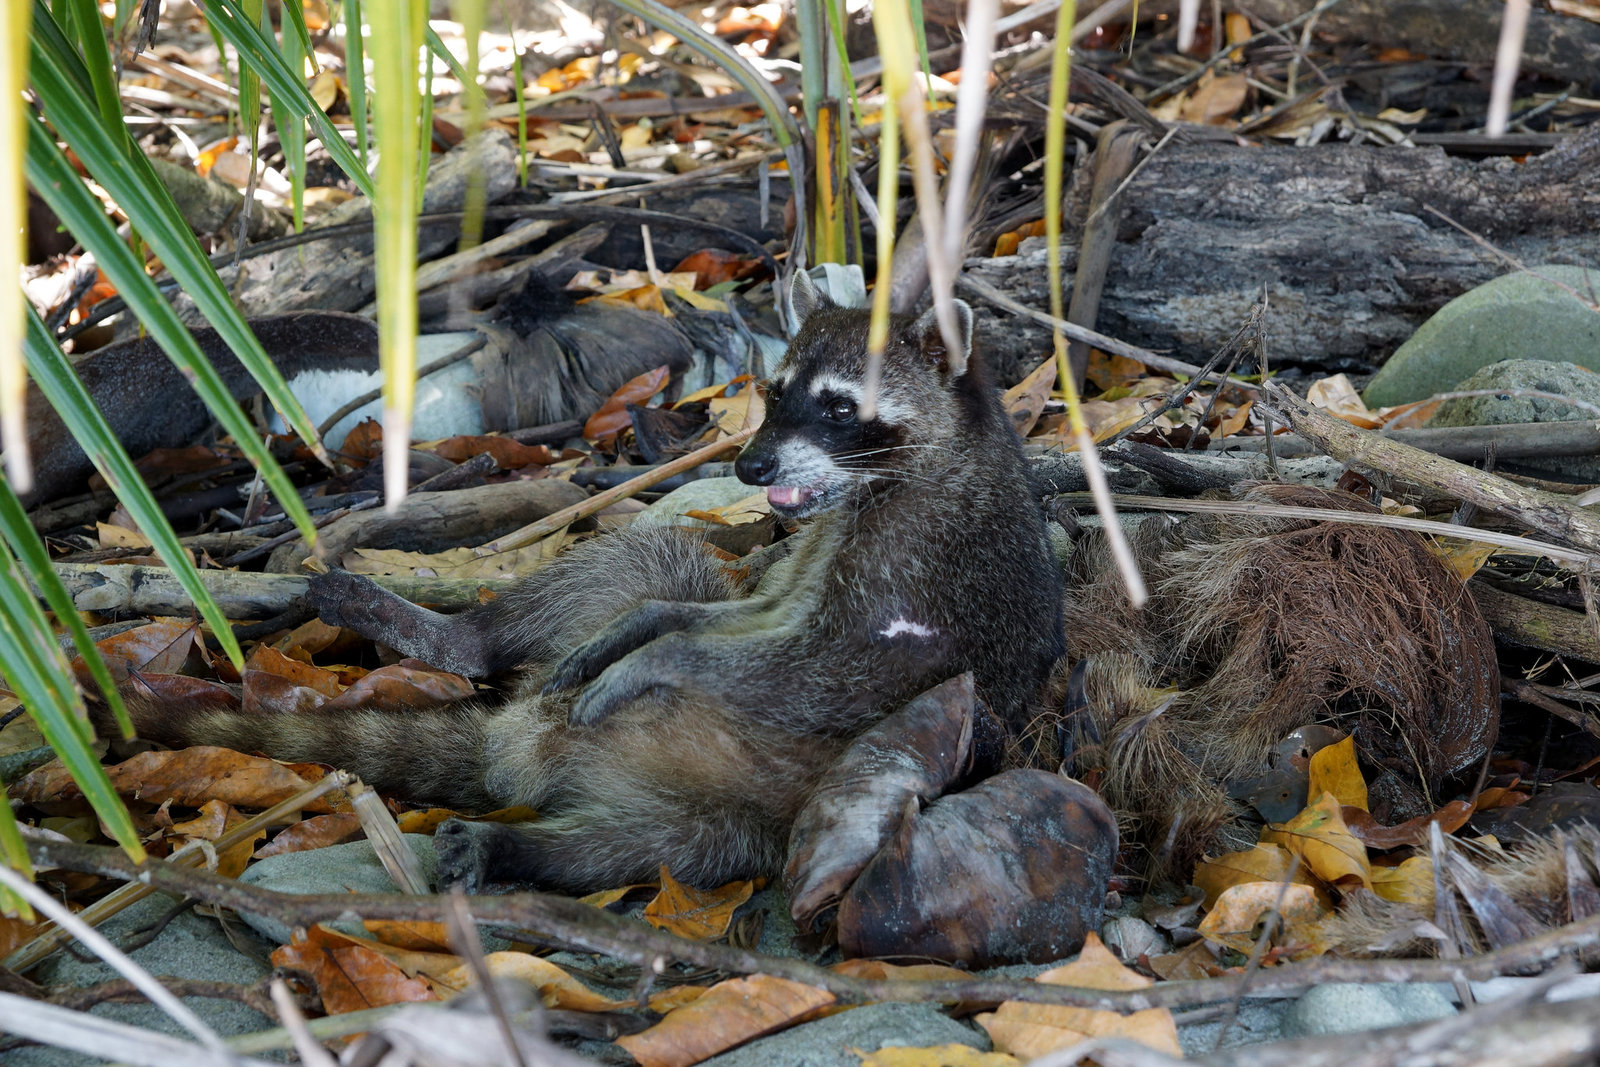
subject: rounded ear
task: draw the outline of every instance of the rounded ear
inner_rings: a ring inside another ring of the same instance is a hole
[[[949,381],[961,377],[966,371],[970,357],[973,322],[973,311],[966,302],[956,299],[951,302],[954,314],[957,348],[951,349],[939,325],[935,308],[930,308],[913,323],[910,332],[913,343],[917,345],[925,358],[940,370]]]
[[[820,309],[833,306],[831,301],[818,288],[806,272],[797,270],[791,277],[788,293],[791,329],[791,333],[796,333],[811,314]]]

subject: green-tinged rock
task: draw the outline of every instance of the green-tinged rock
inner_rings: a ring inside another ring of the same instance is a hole
[[[1363,398],[1372,408],[1416,401],[1445,391],[1486,365],[1508,359],[1536,359],[1566,361],[1600,371],[1600,314],[1560,285],[1587,295],[1590,304],[1600,299],[1600,270],[1564,265],[1533,266],[1532,271],[1543,277],[1521,272],[1499,277],[1452,300],[1429,319],[1390,358],[1369,383]]]
[[[1428,423],[1429,427],[1450,427],[1569,421],[1600,419],[1592,408],[1600,406],[1600,374],[1571,362],[1516,359],[1490,364],[1446,390],[1451,392],[1502,391],[1491,395],[1452,398],[1443,402]],[[1520,459],[1506,465],[1536,476],[1587,483],[1600,481],[1600,458],[1554,456],[1540,459]],[[1554,397],[1563,397],[1592,406],[1588,409]],[[1516,395],[1538,393],[1555,396]]]

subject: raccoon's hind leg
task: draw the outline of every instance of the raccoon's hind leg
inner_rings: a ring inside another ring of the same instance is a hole
[[[517,825],[450,821],[435,833],[441,883],[461,883],[471,893],[489,882],[520,882],[575,894],[654,878],[664,864],[679,881],[710,888],[736,878],[776,873],[782,866],[789,828],[821,772],[830,764],[844,742],[754,725],[742,717],[687,702],[650,703],[625,710],[597,729],[576,730],[565,728],[565,701],[534,696],[537,711],[492,729],[486,745],[491,790],[539,811],[537,820]]]
[[[707,552],[702,539],[670,527],[634,526],[578,545],[494,601],[457,615],[445,615],[414,605],[365,578],[337,570],[314,578],[306,596],[320,617],[432,665],[472,677],[486,677],[524,666],[545,664],[560,658],[617,616],[647,601],[703,602],[729,599],[737,593],[729,573]]]

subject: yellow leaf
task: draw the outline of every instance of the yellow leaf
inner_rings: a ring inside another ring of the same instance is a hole
[[[1430,856],[1418,855],[1409,858],[1396,867],[1373,867],[1372,872],[1372,889],[1384,899],[1414,906],[1425,915],[1433,915],[1435,886],[1433,868]]]
[[[1330,884],[1371,888],[1371,871],[1365,848],[1344,823],[1338,799],[1329,793],[1322,793],[1316,801],[1287,823],[1273,826],[1261,834],[1261,842],[1279,844],[1300,855],[1312,874]]]
[[[690,1003],[671,1012],[660,1023],[640,1033],[619,1038],[615,1041],[645,1067],[688,1067],[719,1052],[794,1024],[835,1001],[833,994],[793,981],[760,974],[719,983]]]
[[[510,977],[524,982],[539,989],[547,1008],[595,1012],[612,1010],[621,1003],[595,993],[556,965],[540,957],[513,951],[503,951],[490,954],[484,959],[490,974],[496,977]],[[466,963],[435,978],[440,985],[452,990],[463,991],[475,983],[472,970]]]
[[[993,1012],[977,1015],[977,1020],[989,1034],[997,1050],[1028,1060],[1092,1037],[1117,1037],[1129,1039],[1175,1056],[1182,1055],[1171,1013],[1163,1007],[1124,1015],[1103,1010],[1006,1001]],[[1094,933],[1090,933],[1077,961],[1042,973],[1037,981],[1102,990],[1124,990],[1148,987],[1151,980],[1124,967]]]
[[[1026,437],[1033,429],[1043,411],[1044,404],[1048,400],[1056,379],[1056,359],[1052,356],[1045,359],[1021,381],[1006,391],[1003,398],[1004,405],[1019,436]]]
[[[1273,945],[1291,948],[1293,958],[1302,958],[1326,952],[1319,925],[1325,914],[1310,886],[1277,882],[1240,883],[1225,891],[1199,926],[1198,931],[1204,938],[1248,956],[1254,949],[1261,932],[1260,925],[1269,912],[1276,910],[1283,920],[1273,939]]]
[[[1342,741],[1324,747],[1313,754],[1310,759],[1308,796],[1316,797],[1325,792],[1333,794],[1341,804],[1358,808],[1364,811],[1369,810],[1367,787],[1358,766],[1353,736],[1346,736]]]
[[[660,870],[662,887],[660,893],[644,908],[643,917],[652,925],[689,939],[704,940],[725,934],[738,907],[750,899],[755,885],[750,881],[733,882],[711,891],[703,891],[676,881],[664,865]]]
[[[1250,412],[1253,406],[1253,400],[1247,400],[1242,404],[1231,414],[1222,417],[1218,430],[1218,436],[1225,437],[1237,435],[1248,425]]]
[[[1288,876],[1291,868],[1297,868],[1291,881],[1306,883],[1310,880],[1302,865],[1296,865],[1290,852],[1277,844],[1258,844],[1250,849],[1226,854],[1204,861],[1196,867],[1192,884],[1204,891],[1207,907],[1213,906],[1225,891],[1235,885],[1252,882],[1281,882]]]
[[[658,889],[655,885],[646,883],[629,885],[616,888],[598,891],[591,893],[579,898],[580,902],[599,908],[604,908],[624,898],[635,891],[643,889]]]
[[[675,409],[680,408],[692,403],[705,401],[726,396],[729,390],[735,387],[752,381],[752,376],[747,374],[737,377],[725,383],[709,386],[695,391],[683,397],[671,406]]]
[[[1493,545],[1475,541],[1441,537],[1430,537],[1427,542],[1430,550],[1447,564],[1460,580],[1467,581],[1500,549]]]

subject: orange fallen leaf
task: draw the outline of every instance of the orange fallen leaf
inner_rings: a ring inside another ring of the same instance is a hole
[[[547,465],[556,461],[557,455],[546,445],[525,445],[508,437],[491,435],[462,435],[439,441],[432,449],[443,458],[460,463],[483,453],[489,453],[503,470],[516,470],[532,465]]]
[[[353,838],[361,829],[360,819],[352,813],[331,813],[302,820],[287,827],[256,852],[254,858],[259,859],[278,854],[310,850],[344,842]]]
[[[351,430],[338,450],[341,455],[348,458],[362,460],[371,460],[381,454],[383,449],[381,424],[376,419],[366,418]]]
[[[266,808],[297,795],[324,775],[315,765],[292,765],[211,746],[194,746],[183,750],[144,752],[106,769],[115,791],[157,804],[170,799],[176,804],[198,808],[213,798],[238,807]],[[10,797],[30,802],[79,799],[81,792],[58,761],[35,770],[9,787]],[[336,805],[347,811],[349,800],[341,792],[314,800],[306,810],[328,812]]]
[[[461,675],[432,668],[416,660],[407,659],[369,672],[324,706],[323,711],[360,708],[375,704],[387,710],[421,710],[465,699],[473,695],[476,690],[470,680]]]
[[[1182,1056],[1175,1024],[1168,1008],[1151,1009],[1126,1015],[1106,1010],[1006,1001],[993,1012],[977,1015],[976,1020],[989,1034],[996,1049],[1028,1060],[1092,1037],[1123,1037],[1174,1056]],[[1039,982],[1104,990],[1128,990],[1148,987],[1152,980],[1127,968],[1107,949],[1096,934],[1090,933],[1076,961],[1038,975]]]
[[[615,1041],[646,1067],[687,1067],[722,1051],[785,1028],[836,1002],[833,994],[795,981],[760,974],[719,983],[690,1003],[667,1014],[658,1024],[637,1034],[621,1037]]]
[[[643,405],[666,386],[670,373],[669,368],[663,365],[634,377],[620,386],[586,422],[582,434],[585,439],[597,444],[612,440],[624,429],[631,425],[631,418],[626,409],[629,404]]]
[[[1442,832],[1448,834],[1460,829],[1477,809],[1471,801],[1459,800],[1447,803],[1437,811],[1428,815],[1416,817],[1398,825],[1386,827],[1380,824],[1367,813],[1358,809],[1344,808],[1342,815],[1351,832],[1367,847],[1383,850],[1424,844],[1430,836],[1430,824],[1438,823]]]
[[[378,952],[360,944],[351,944],[349,939],[319,924],[311,928],[303,942],[279,947],[271,955],[274,966],[299,968],[312,974],[327,1014],[336,1014],[398,1003],[439,1000],[426,981],[409,976],[397,965]]]
[[[1281,882],[1293,872],[1292,882],[1310,885],[1313,880],[1303,864],[1295,864],[1293,854],[1278,844],[1258,844],[1249,849],[1206,859],[1196,867],[1192,883],[1204,891],[1207,907],[1212,906],[1228,888],[1238,884],[1253,882]]]
[[[272,646],[263,644],[255,647],[245,661],[247,670],[266,672],[288,680],[298,686],[311,689],[329,698],[338,696],[343,690],[337,674],[287,655]]]
[[[363,926],[374,939],[386,945],[410,951],[436,953],[454,953],[447,929],[443,923],[424,921],[402,920],[363,920]]]
[[[125,681],[131,673],[177,674],[195,647],[199,632],[196,623],[186,619],[164,618],[96,642],[96,646],[112,675],[119,682]],[[74,659],[74,667],[81,666],[81,659]]]
[[[463,815],[449,809],[437,808],[422,809],[401,813],[397,818],[399,827],[403,833],[432,834],[442,822],[452,818],[461,818],[468,821],[508,823],[526,822],[538,816],[534,809],[523,806],[515,806],[510,808],[496,810],[480,815]]]
[[[692,940],[704,940],[725,935],[737,908],[750,899],[755,885],[750,881],[734,882],[709,891],[700,890],[674,880],[666,867],[660,867],[661,891],[645,907],[642,917],[653,926]]]

